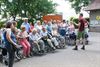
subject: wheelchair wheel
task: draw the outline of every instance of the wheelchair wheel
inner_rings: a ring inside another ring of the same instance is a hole
[[[3,61],[3,57],[0,53],[0,61],[2,64]]]
[[[15,57],[19,62],[23,57],[23,50],[17,50],[15,53]]]

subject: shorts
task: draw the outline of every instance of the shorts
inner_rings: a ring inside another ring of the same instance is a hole
[[[80,38],[84,39],[85,37],[85,32],[83,30],[82,32],[78,31],[77,39],[81,39]]]

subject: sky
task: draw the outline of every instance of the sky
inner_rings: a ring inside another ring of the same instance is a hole
[[[78,17],[78,15],[76,15],[75,11],[72,7],[71,9],[71,5],[68,1],[62,0],[53,0],[53,2],[58,4],[57,8],[56,6],[56,11],[59,12],[61,12],[63,15],[64,20],[65,19],[69,19],[71,17]],[[81,10],[83,11],[79,12],[84,14],[84,17],[89,17],[89,14],[85,11]]]

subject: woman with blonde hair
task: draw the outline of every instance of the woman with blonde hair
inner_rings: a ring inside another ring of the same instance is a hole
[[[24,58],[29,57],[30,57],[30,44],[27,39],[28,37],[28,33],[27,33],[24,25],[21,26],[21,31],[18,35],[19,41],[20,43],[23,47],[23,52]]]

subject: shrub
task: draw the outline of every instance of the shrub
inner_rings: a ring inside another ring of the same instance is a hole
[[[5,22],[0,22],[0,29],[4,27]]]
[[[21,19],[17,21],[17,28],[20,29],[20,27],[23,22],[23,20]]]

